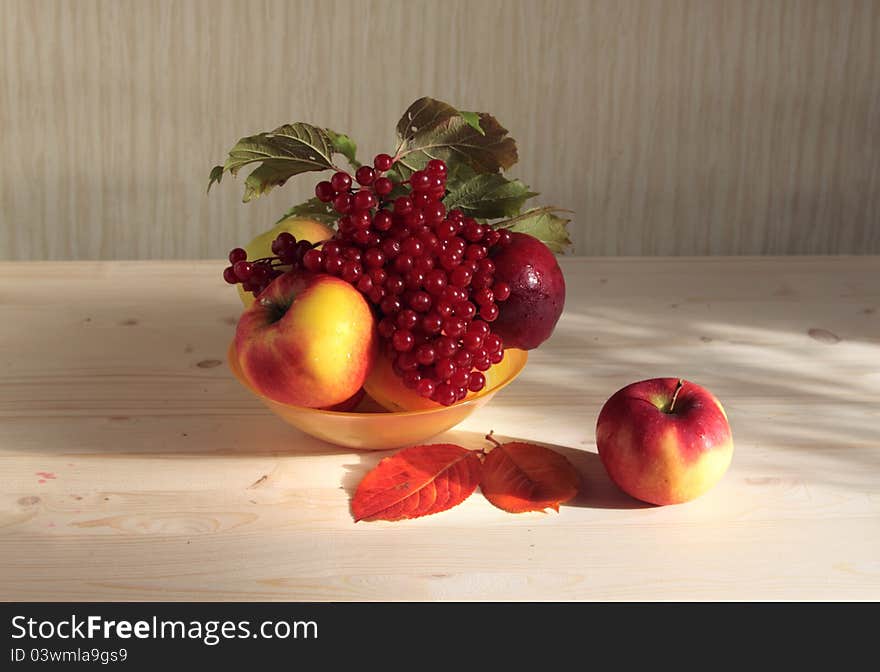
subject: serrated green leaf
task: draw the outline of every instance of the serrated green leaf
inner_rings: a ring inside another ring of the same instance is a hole
[[[290,208],[275,224],[291,216],[311,218],[326,224],[335,225],[339,216],[335,211],[330,203],[325,203],[315,197]]]
[[[538,193],[529,191],[526,185],[519,180],[509,180],[499,173],[478,174],[458,184],[446,195],[443,202],[448,211],[456,207],[468,216],[490,219],[505,217],[512,217],[519,214],[525,201]]]
[[[512,166],[517,160],[516,143],[494,117],[486,113],[469,113],[477,116],[476,124],[471,123],[457,110],[446,103],[430,98],[421,98],[410,106],[398,123],[397,130],[401,143],[397,153],[395,165],[399,174],[406,180],[414,171],[424,168],[428,161],[435,158],[445,161],[450,170],[460,163],[465,164],[477,173],[494,173]]]
[[[555,253],[563,253],[571,243],[567,227],[570,219],[554,214],[556,212],[569,212],[549,206],[531,210],[516,217],[495,224],[495,228],[505,228],[513,232],[519,232],[531,235],[542,241]]]
[[[216,167],[210,172],[209,185],[221,180],[223,172],[230,172],[234,177],[242,167],[254,163],[261,163],[246,179],[244,201],[246,202],[264,194],[296,174],[311,171],[321,171],[334,167],[331,159],[334,149],[331,139],[325,130],[302,122],[282,126],[270,132],[257,134],[240,139],[231,150],[221,170]]]
[[[325,129],[330,138],[335,152],[344,155],[350,164],[355,168],[360,167],[360,163],[356,158],[357,145],[348,135],[337,133],[329,129]]]

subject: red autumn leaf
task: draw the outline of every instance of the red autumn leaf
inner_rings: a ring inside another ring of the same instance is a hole
[[[513,513],[544,510],[548,507],[558,511],[559,505],[575,496],[579,488],[580,479],[573,465],[562,455],[542,446],[521,442],[511,442],[498,445],[490,451],[484,460],[480,485],[482,492],[491,503],[504,510]]]
[[[481,463],[477,453],[453,444],[434,444],[406,448],[384,459],[361,480],[352,502],[352,513],[356,522],[360,520],[399,520],[419,517],[443,511],[458,505],[473,493],[480,479]]]

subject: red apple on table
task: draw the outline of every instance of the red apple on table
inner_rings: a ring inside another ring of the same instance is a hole
[[[257,297],[252,306],[242,313],[237,326],[234,345],[243,376],[256,392],[277,402],[314,408],[333,407],[347,402],[358,395],[377,355],[377,339],[374,316],[364,297],[350,284],[331,275],[292,271],[278,277]]]
[[[606,401],[598,417],[596,435],[599,456],[611,479],[626,493],[645,502],[661,505],[680,503],[691,500],[705,493],[720,480],[731,462],[733,451],[732,435],[725,411],[712,393],[697,384],[675,378],[655,378],[634,383],[619,390]]]

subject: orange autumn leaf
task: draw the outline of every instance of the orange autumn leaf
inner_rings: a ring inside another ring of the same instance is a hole
[[[419,517],[443,511],[458,505],[474,492],[479,482],[481,463],[477,453],[453,444],[433,444],[406,448],[384,459],[362,479],[354,496],[351,507],[355,521],[387,520],[392,521]]]
[[[512,513],[532,511],[543,511],[548,508],[558,511],[559,505],[575,496],[579,488],[580,479],[573,465],[562,455],[542,446],[521,442],[511,442],[498,445],[490,451],[484,460],[480,485],[482,492],[490,502],[499,508]]]

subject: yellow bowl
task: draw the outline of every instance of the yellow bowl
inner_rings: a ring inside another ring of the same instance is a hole
[[[432,409],[400,412],[387,412],[367,397],[356,412],[338,412],[297,406],[280,403],[263,396],[253,389],[245,379],[238,364],[234,349],[231,345],[228,352],[228,362],[231,370],[239,382],[285,422],[314,437],[337,445],[366,450],[382,450],[419,444],[457,425],[476,410],[490,401],[494,395],[509,384],[520,374],[528,359],[527,351],[512,349],[505,350],[505,359],[510,358],[507,374],[490,389],[486,389],[471,397],[448,407],[440,406]]]

